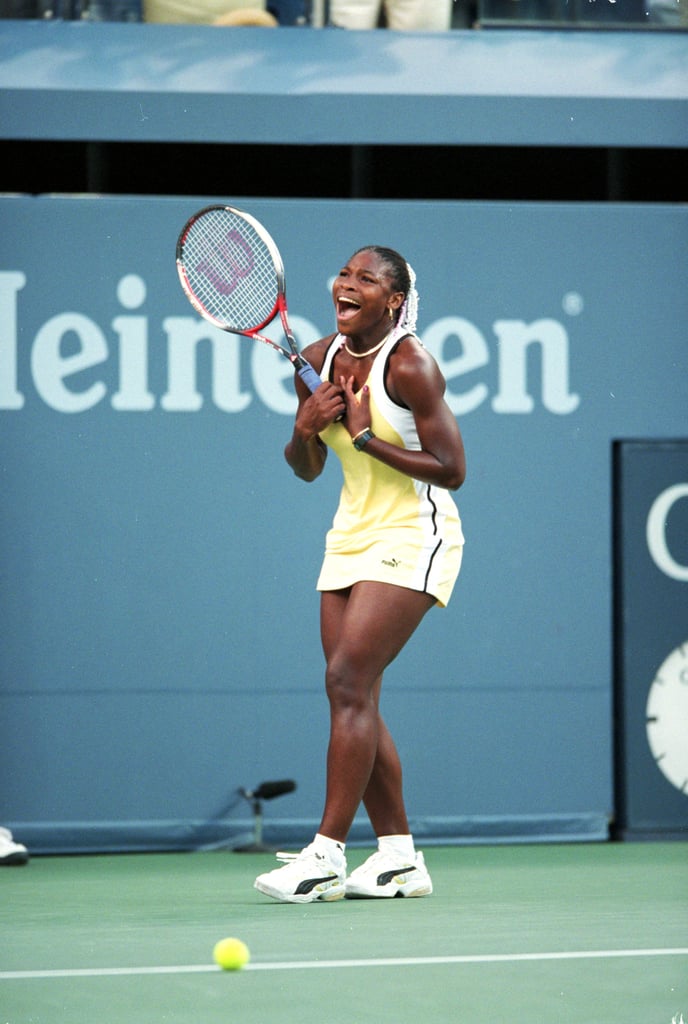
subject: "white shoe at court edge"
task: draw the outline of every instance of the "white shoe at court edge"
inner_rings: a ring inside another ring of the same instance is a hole
[[[299,853],[276,853],[277,859],[283,862],[283,866],[258,876],[253,886],[260,892],[282,902],[297,903],[307,903],[317,901],[327,902],[342,899],[345,893],[346,861],[343,852],[341,858],[337,863],[316,847],[316,843],[312,843]]]
[[[397,856],[378,850],[348,876],[346,880],[345,894],[347,898],[364,898],[419,897],[429,895],[433,892],[432,881],[425,865],[423,853],[417,852],[413,861],[401,859]]]

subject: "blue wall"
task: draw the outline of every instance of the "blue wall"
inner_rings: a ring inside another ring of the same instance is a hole
[[[289,144],[360,144],[684,147],[686,142],[688,32],[453,31],[439,34],[243,29],[218,31],[211,26],[54,22],[5,22],[0,25],[0,134],[1,138]]]
[[[173,250],[181,224],[204,200],[4,197],[0,244],[0,816],[37,850],[191,846],[247,831],[247,804],[238,804],[225,825],[209,824],[237,791],[268,778],[294,777],[299,789],[267,806],[268,838],[308,839],[322,804],[327,722],[314,581],[340,481],[334,458],[323,478],[309,487],[293,478],[281,455],[294,405],[288,365],[267,348],[202,327],[179,290]],[[373,240],[402,249],[419,273],[421,336],[443,365],[468,452],[468,480],[458,496],[467,536],[465,564],[450,607],[433,612],[385,680],[384,707],[405,761],[408,804],[415,829],[429,838],[603,837],[612,812],[612,441],[623,437],[668,438],[688,433],[686,353],[688,210],[677,207],[245,200],[237,202],[265,221],[284,253],[293,325],[302,346],[333,328],[327,281],[354,248]],[[206,339],[193,359],[191,339],[198,330]],[[361,820],[354,837],[369,835]]]

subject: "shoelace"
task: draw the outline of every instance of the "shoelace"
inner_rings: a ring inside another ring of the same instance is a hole
[[[276,856],[277,860],[284,863],[289,863],[295,861],[302,855],[299,853],[287,852],[281,851],[277,851]]]
[[[283,863],[290,863],[302,858],[313,857],[319,860],[325,860],[324,856],[316,851],[311,845],[298,852],[292,852],[278,851],[275,855],[277,859]]]

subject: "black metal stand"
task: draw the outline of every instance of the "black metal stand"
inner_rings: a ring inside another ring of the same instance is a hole
[[[234,847],[234,852],[246,853],[267,852],[274,852],[273,848],[263,843],[263,819],[262,802],[292,792],[296,789],[296,783],[292,780],[280,780],[282,781],[263,782],[254,790],[239,789],[239,793],[251,803],[254,817],[254,836],[252,842],[238,847]]]

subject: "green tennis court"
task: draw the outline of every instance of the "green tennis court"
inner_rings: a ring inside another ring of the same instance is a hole
[[[325,1024],[416,1021],[602,1024],[669,1024],[688,1019],[688,846],[678,843],[661,843],[428,848],[426,854],[436,891],[430,899],[299,905],[276,904],[252,890],[253,877],[273,863],[271,855],[215,853],[36,858],[27,866],[0,872],[0,1023],[5,1024],[212,1024],[216,1022]],[[242,972],[222,972],[211,963],[214,942],[230,934],[241,938],[251,947],[252,961]],[[350,867],[365,859],[366,850],[350,850]]]

